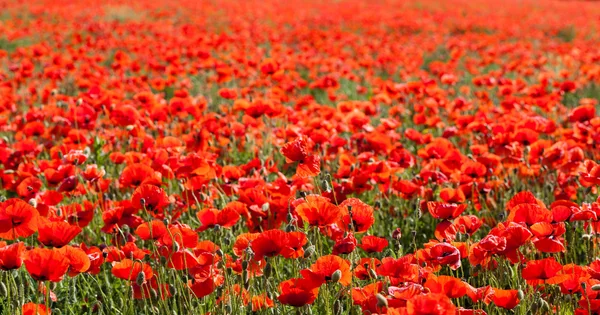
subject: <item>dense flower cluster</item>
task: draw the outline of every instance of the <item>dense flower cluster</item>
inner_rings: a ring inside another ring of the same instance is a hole
[[[162,314],[289,314],[505,314],[600,314],[600,195],[600,117],[596,113],[600,96],[600,7],[592,2],[554,1],[507,1],[500,4],[488,0],[400,1],[232,1],[59,1],[42,0],[24,4],[13,0],[0,3],[0,310],[8,314],[81,314],[85,313]]]

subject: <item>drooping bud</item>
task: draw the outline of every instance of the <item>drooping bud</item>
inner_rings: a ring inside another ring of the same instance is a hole
[[[141,272],[139,272],[136,278],[136,283],[138,286],[142,286],[145,283],[146,279],[145,274],[142,270]]]
[[[375,295],[377,302],[377,307],[380,308],[386,307],[388,306],[388,302],[387,300],[382,294],[378,293]]]

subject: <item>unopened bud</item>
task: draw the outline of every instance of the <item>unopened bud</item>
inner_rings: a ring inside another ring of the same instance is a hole
[[[304,256],[305,259],[311,257],[315,252],[315,246],[313,245],[311,245],[305,249]]]
[[[342,276],[342,271],[338,269],[331,275],[331,278],[332,282],[336,283],[339,282]]]
[[[377,301],[377,307],[380,308],[386,307],[388,306],[388,302],[386,298],[381,294],[377,293],[375,296]]]
[[[138,286],[142,286],[145,283],[146,279],[145,274],[142,270],[141,272],[139,272],[136,278],[136,283]]]

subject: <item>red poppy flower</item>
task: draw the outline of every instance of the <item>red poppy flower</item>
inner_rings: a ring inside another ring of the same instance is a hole
[[[66,245],[78,235],[82,230],[78,225],[72,225],[67,222],[59,220],[55,221],[51,220],[41,217],[39,222],[38,231],[38,241],[46,246],[56,247],[58,248],[62,247]]]
[[[454,219],[464,212],[466,208],[466,204],[452,204],[437,202],[427,202],[427,207],[430,213],[434,218],[439,219],[443,219],[450,220]]]
[[[139,285],[135,282],[131,283],[133,291],[133,299],[143,299],[152,298],[159,294],[160,299],[164,300],[172,296],[171,291],[168,284],[160,284],[155,276],[147,281]]]
[[[310,154],[311,149],[309,145],[309,139],[305,136],[301,136],[291,142],[287,143],[281,148],[281,152],[286,158],[287,163],[299,162],[296,172],[296,174],[300,176],[314,176],[320,173],[320,159],[318,156]]]
[[[295,307],[301,307],[305,305],[309,305],[314,302],[318,295],[320,283],[301,278],[295,278],[280,283],[279,286],[280,295],[277,297],[280,302],[285,305],[289,305]]]
[[[25,252],[23,261],[27,270],[33,279],[40,281],[47,281],[58,282],[62,280],[69,267],[69,260],[60,250],[56,249],[36,248]]]
[[[253,312],[259,312],[259,311],[274,307],[274,305],[273,300],[272,300],[265,294],[262,294],[258,295],[252,296],[251,301],[251,307]]]
[[[383,282],[377,282],[370,284],[363,287],[358,287],[352,288],[352,299],[354,305],[359,305],[364,313],[371,312],[371,314],[375,314],[385,312],[387,313],[387,309],[384,307],[378,307],[378,300],[376,294],[382,291],[383,286]]]
[[[19,269],[23,262],[23,255],[25,251],[25,243],[21,242],[14,243],[10,245],[6,245],[4,242],[0,242],[0,270],[8,270]]]
[[[184,225],[175,225],[168,228],[168,233],[164,234],[160,241],[163,245],[172,246],[175,242],[181,247],[187,248],[191,248],[195,247],[198,243],[198,234],[193,230],[189,227]]]
[[[126,167],[122,172],[119,178],[119,182],[122,187],[130,187],[135,188],[144,184],[155,185],[159,185],[162,183],[160,174],[150,167],[146,165],[137,163],[139,164],[132,164]]]
[[[308,195],[305,200],[296,206],[295,210],[305,223],[306,222],[311,226],[324,227],[337,222],[340,214],[339,208],[329,202],[329,199],[318,195]]]
[[[315,283],[325,283],[334,280],[332,277],[336,271],[340,271],[341,275],[337,281],[341,284],[345,286],[349,285],[352,280],[352,274],[349,262],[338,256],[334,255],[326,255],[318,258],[315,263],[313,263],[309,269],[305,269],[300,272],[304,278],[309,279]]]
[[[382,259],[381,264],[376,270],[377,274],[382,276],[386,276],[399,279],[402,281],[416,281],[419,273],[419,267],[417,264],[413,263],[414,257],[413,255],[407,255],[396,259],[388,257]]]
[[[452,270],[456,270],[461,267],[461,257],[460,252],[457,248],[450,244],[446,243],[438,243],[429,249],[429,256],[436,264],[443,265],[448,265]]]
[[[263,232],[249,244],[255,255],[253,260],[260,260],[264,257],[272,257],[278,255],[288,256],[288,258],[295,256],[294,253],[302,247],[306,242],[306,236],[302,237],[296,234],[291,238],[290,234],[280,230],[268,230]]]
[[[20,237],[28,237],[37,231],[38,227],[39,215],[37,210],[23,200],[17,199],[8,199],[0,204],[0,238],[8,240],[13,240]]]
[[[506,309],[510,309],[509,310],[514,308],[519,304],[520,300],[518,297],[518,290],[503,290],[494,288],[492,293],[490,294],[490,298],[496,306]]]
[[[304,256],[304,250],[303,246],[308,242],[307,236],[303,232],[297,231],[293,231],[295,232],[290,232],[286,233],[287,242],[287,246],[282,249],[281,255],[286,258],[298,258]]]
[[[373,275],[370,269],[374,270],[381,265],[381,261],[376,258],[361,258],[358,262],[354,268],[353,272],[355,277],[361,280],[365,280],[373,278]]]
[[[165,251],[164,257],[168,257],[167,266],[168,268],[172,268],[178,270],[183,270],[195,267],[200,264],[197,257],[195,256],[193,252],[187,249],[181,249],[176,251]]]
[[[192,292],[197,298],[201,298],[211,294],[216,289],[215,284],[213,279],[209,278],[206,278],[202,279],[194,279],[189,281],[188,286]]]
[[[96,275],[96,274],[100,273],[100,268],[104,262],[104,258],[103,253],[99,248],[94,246],[88,248],[84,243],[80,244],[80,248],[85,252],[88,257],[90,261],[90,265],[86,272],[92,275]]]
[[[226,208],[222,210],[211,208],[206,208],[197,212],[196,216],[201,221],[201,225],[196,231],[201,232],[214,227],[217,225],[224,228],[229,228],[235,225],[240,218],[240,215],[234,210],[230,208]]]
[[[352,233],[348,233],[348,235],[335,241],[334,248],[333,246],[332,253],[333,255],[348,254],[352,252],[353,252],[356,247],[357,243],[356,239]]]
[[[443,294],[438,294],[433,293],[425,295],[419,295],[415,296],[408,301],[406,307],[406,315],[452,315],[456,314],[456,308],[451,301],[447,296]]]
[[[73,277],[80,273],[83,273],[88,271],[91,265],[91,261],[87,254],[81,248],[69,246],[65,246],[59,249],[59,250],[67,259],[69,263],[69,276]]]
[[[236,256],[241,257],[244,255],[244,251],[249,247],[250,243],[260,236],[262,234],[260,233],[242,233],[237,236],[235,241],[233,245],[233,252]]]
[[[51,310],[47,308],[47,306],[43,304],[36,304],[32,302],[28,302],[22,306],[22,315],[49,315],[51,314]]]
[[[167,233],[167,229],[163,221],[157,220],[152,221],[143,223],[138,226],[135,231],[135,234],[139,236],[143,240],[151,240],[149,239],[156,240],[160,239]]]
[[[143,184],[136,188],[132,196],[131,201],[131,205],[136,209],[142,209],[157,217],[162,218],[162,213],[164,208],[170,204],[169,199],[167,195],[162,188],[158,187],[154,185],[147,184]]]
[[[482,226],[483,222],[478,216],[472,215],[468,215],[464,216],[457,217],[454,221],[454,225],[458,230],[460,232],[464,234],[472,235]]]
[[[522,275],[523,279],[527,280],[527,284],[533,285],[546,283],[551,284],[556,284],[560,283],[566,279],[565,275],[558,275],[558,272],[562,270],[564,267],[553,258],[547,258],[545,259],[528,261],[526,267],[522,271]]]
[[[365,233],[373,225],[375,221],[373,208],[356,198],[348,198],[338,206],[341,214],[341,219],[339,225],[343,230],[352,231],[356,233]]]
[[[148,280],[153,277],[154,273],[150,265],[138,261],[134,261],[130,259],[124,259],[119,262],[114,262],[112,266],[111,273],[116,277],[122,279],[131,281],[135,281],[140,273],[144,272],[144,279]]]
[[[424,285],[424,287],[429,289],[433,293],[440,293],[445,295],[450,298],[459,298],[467,295],[468,287],[466,283],[459,279],[454,277],[448,276],[437,276],[431,275],[427,280]]]
[[[374,236],[364,236],[361,240],[361,244],[358,246],[363,250],[368,253],[382,252],[388,245],[388,243],[387,239]]]
[[[42,182],[39,178],[35,177],[28,177],[20,182],[17,188],[17,192],[19,196],[26,200],[28,200],[36,196],[42,186]]]

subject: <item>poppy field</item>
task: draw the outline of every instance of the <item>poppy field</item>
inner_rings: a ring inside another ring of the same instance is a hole
[[[280,314],[367,315],[600,314],[600,3],[592,1],[474,0],[411,1],[315,0],[99,1],[36,0],[0,2],[0,314]]]

